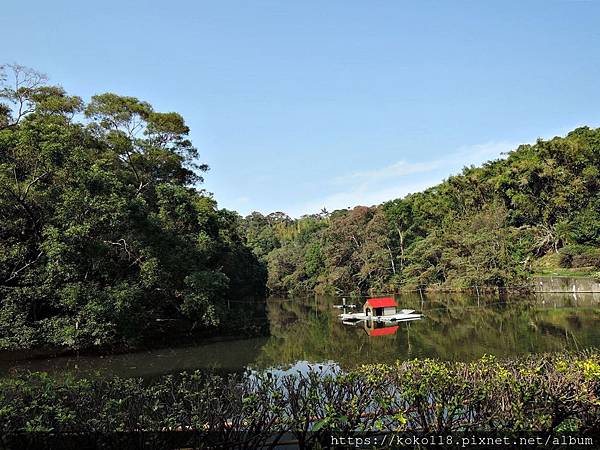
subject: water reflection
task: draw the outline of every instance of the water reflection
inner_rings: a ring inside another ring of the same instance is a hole
[[[154,378],[164,374],[201,369],[213,370],[221,373],[236,372],[242,368],[251,366],[260,353],[261,349],[269,340],[265,337],[259,337],[240,340],[223,341],[192,347],[167,348],[158,350],[103,356],[76,356],[32,359],[28,360],[0,360],[0,375],[9,375],[20,370],[43,371],[54,373],[65,372],[101,376],[113,374],[124,377],[131,377]]]
[[[363,324],[363,328],[368,336],[377,336],[392,335],[396,333],[400,328],[400,326],[388,325],[371,321],[365,321]]]
[[[546,294],[542,297],[511,298],[501,301],[497,298],[475,298],[464,295],[432,295],[422,298],[418,295],[405,295],[398,299],[400,306],[418,310],[425,315],[424,320],[399,324],[393,333],[369,335],[360,327],[349,327],[338,322],[328,299],[320,299],[310,304],[285,300],[271,299],[268,307],[271,336],[254,364],[261,367],[293,363],[298,360],[320,361],[335,360],[344,368],[350,368],[362,363],[393,362],[398,359],[430,357],[453,360],[471,360],[491,353],[500,357],[566,349],[580,349],[600,346],[600,311],[597,298],[592,295],[579,294],[576,300],[569,294]]]
[[[529,297],[500,299],[457,295],[432,295],[421,297],[417,294],[396,297],[400,307],[414,309],[424,314],[424,320],[403,323],[348,326],[341,323],[338,316],[341,311],[332,307],[341,300],[330,298],[300,299],[268,299],[267,312],[269,336],[210,343],[200,346],[103,357],[58,358],[24,361],[0,360],[0,373],[7,374],[20,369],[108,374],[149,377],[186,370],[213,369],[227,372],[275,367],[283,370],[317,364],[325,364],[347,369],[366,363],[389,363],[399,360],[428,357],[468,361],[489,353],[501,357],[540,352],[600,347],[600,296],[596,294],[541,294]]]

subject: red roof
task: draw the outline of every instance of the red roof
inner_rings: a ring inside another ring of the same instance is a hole
[[[387,327],[372,329],[374,330],[369,330],[368,333],[370,336],[374,336],[391,335],[396,333],[399,328],[399,326],[390,326],[392,327]]]
[[[372,298],[367,300],[367,302],[372,308],[391,307],[396,307],[397,305],[393,297],[387,297],[385,298]]]

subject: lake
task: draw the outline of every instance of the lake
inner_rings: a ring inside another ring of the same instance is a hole
[[[542,352],[600,348],[600,294],[545,293],[528,296],[509,296],[502,300],[497,297],[480,297],[458,294],[429,294],[422,297],[417,293],[396,296],[400,308],[411,308],[423,313],[424,319],[397,325],[379,334],[363,327],[342,324],[337,316],[341,312],[332,306],[342,299],[323,297],[304,299],[268,299],[263,319],[268,322],[268,335],[249,338],[221,340],[191,347],[173,348],[106,356],[77,356],[24,360],[11,360],[5,357],[0,362],[0,374],[5,376],[20,370],[41,370],[55,373],[70,372],[80,375],[140,377],[151,378],[164,374],[197,369],[213,369],[220,372],[235,372],[247,369],[304,369],[312,363],[349,369],[365,363],[391,363],[397,360],[428,357],[449,360],[469,361],[490,353],[500,358]],[[363,300],[348,300],[359,303]]]

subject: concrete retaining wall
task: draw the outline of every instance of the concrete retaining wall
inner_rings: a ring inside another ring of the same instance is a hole
[[[534,277],[535,291],[541,293],[550,293],[554,292],[571,293],[600,293],[600,283],[597,279],[584,277],[552,276],[545,276],[541,277]]]

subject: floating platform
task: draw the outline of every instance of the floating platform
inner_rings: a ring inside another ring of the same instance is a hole
[[[404,309],[393,315],[379,316],[369,315],[362,313],[354,313],[340,314],[339,316],[344,323],[349,322],[370,321],[382,323],[390,323],[417,320],[423,318],[422,314],[417,313],[413,310]]]

